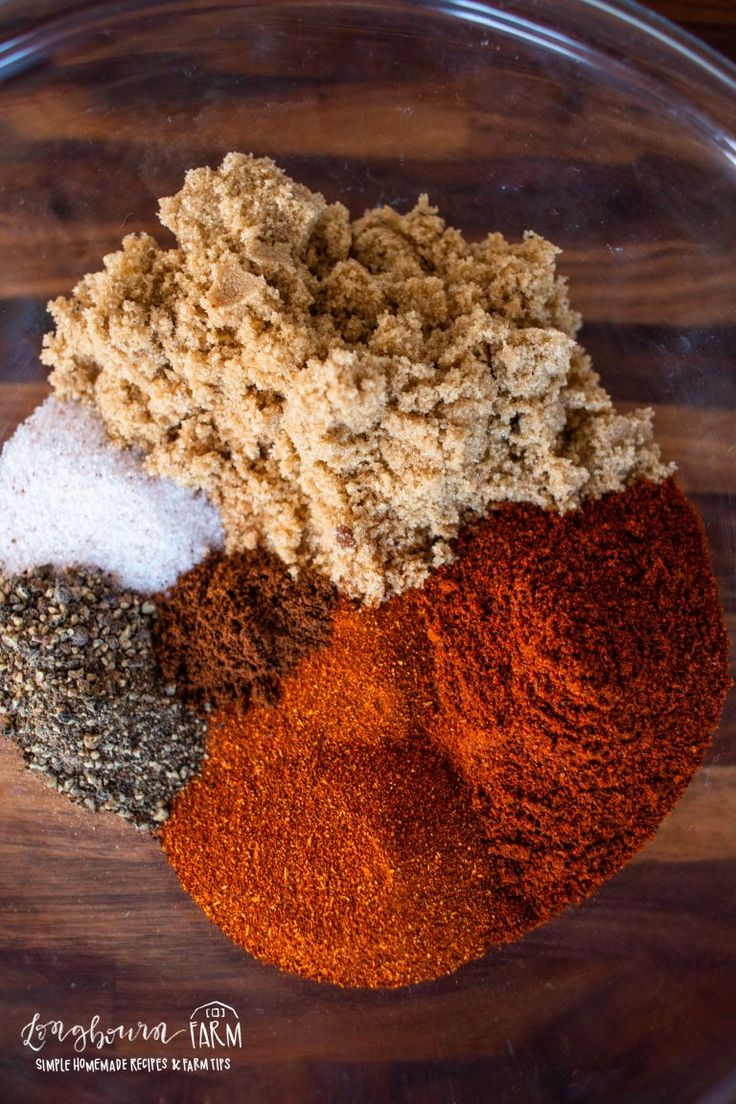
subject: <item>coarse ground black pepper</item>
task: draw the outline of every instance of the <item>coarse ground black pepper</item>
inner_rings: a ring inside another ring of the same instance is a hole
[[[58,574],[47,566],[9,579],[0,575],[0,724],[21,749],[28,766],[67,797],[92,809],[112,810],[142,828],[156,829],[167,817],[170,800],[198,769],[203,755],[204,723],[176,698],[174,685],[166,683],[156,665],[152,645],[152,628],[156,613],[155,602],[117,586],[110,577],[92,570],[69,570]]]

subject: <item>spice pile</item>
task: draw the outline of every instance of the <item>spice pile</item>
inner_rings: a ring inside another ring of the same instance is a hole
[[[302,655],[330,639],[333,588],[320,576],[304,572],[295,580],[276,556],[261,551],[228,555],[213,553],[204,562],[182,576],[168,594],[160,595],[154,647],[165,678],[177,684],[186,701],[204,705],[240,704],[244,708],[251,701],[271,701],[277,699],[281,680]]]
[[[310,654],[282,684],[282,698],[276,705],[224,710],[213,719],[203,773],[181,794],[163,831],[163,845],[185,888],[224,931],[259,957],[310,977],[351,985],[386,986],[424,980],[478,956],[488,945],[510,941],[588,894],[635,853],[680,795],[703,757],[727,688],[727,642],[700,521],[671,479],[658,486],[643,481],[564,516],[513,503],[465,533],[455,563],[434,574],[422,588],[393,599],[374,611],[358,611],[342,600],[335,611],[331,644]],[[452,785],[438,752],[444,749],[456,772]]]
[[[218,170],[193,170],[178,195],[161,201],[161,217],[179,242],[167,251],[146,235],[132,236],[71,294],[50,304],[57,327],[44,346],[56,393],[16,434],[0,456],[0,719],[31,767],[72,799],[155,829],[185,889],[223,931],[266,963],[341,985],[396,986],[434,978],[531,929],[589,893],[631,856],[681,794],[704,755],[728,686],[727,641],[702,526],[660,458],[648,411],[617,414],[574,335],[579,324],[555,269],[556,248],[532,233],[514,245],[495,233],[476,244],[446,226],[424,197],[407,216],[383,207],[351,222],[346,210],[288,179],[271,161],[230,154]]]
[[[48,399],[19,427],[0,455],[0,562],[10,574],[49,564],[61,569],[73,564],[84,564],[114,574],[122,585],[149,593],[172,585],[179,575],[223,543],[219,514],[205,498],[164,479],[152,479],[144,473],[137,456],[111,448],[98,413],[91,407]]]
[[[18,743],[29,766],[68,797],[90,808],[114,811],[141,827],[155,828],[165,819],[170,799],[198,770],[204,750],[205,724],[176,700],[174,685],[164,683],[155,666],[151,632],[156,605],[117,585],[108,577],[94,571],[72,570],[57,574],[47,569],[26,572],[9,582],[0,578],[0,713],[11,718],[9,733]]]

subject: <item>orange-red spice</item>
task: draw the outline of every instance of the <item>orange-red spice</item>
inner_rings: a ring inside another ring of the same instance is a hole
[[[522,505],[506,507],[462,538],[457,561],[433,580],[433,597],[425,603],[442,721],[434,733],[459,771],[472,784],[502,885],[521,906],[520,918],[510,917],[504,937],[513,937],[586,896],[639,849],[683,791],[703,758],[729,685],[728,642],[702,524],[672,478],[657,486],[644,480],[563,517]]]
[[[562,517],[523,505],[505,505],[461,538],[457,562],[437,573],[421,591],[404,594],[376,611],[361,612],[339,602],[330,643],[303,659],[284,683],[280,703],[220,715],[210,729],[209,754],[202,777],[183,790],[163,831],[163,844],[185,887],[226,934],[267,962],[311,977],[348,985],[395,985],[435,977],[482,953],[487,944],[511,940],[591,891],[636,850],[679,796],[704,754],[728,685],[726,635],[698,516],[671,480],[657,486],[644,482]]]
[[[337,605],[331,644],[303,659],[294,675],[284,681],[278,707],[256,706],[244,714],[222,712],[211,722],[208,759],[201,778],[185,790],[163,832],[163,845],[185,888],[224,932],[265,961],[317,979],[362,986],[394,986],[445,974],[484,952],[491,931],[487,902],[492,897],[493,863],[468,790],[429,741],[425,725],[434,714],[434,694],[426,639],[412,601],[394,601],[375,611],[358,612],[345,599]]]

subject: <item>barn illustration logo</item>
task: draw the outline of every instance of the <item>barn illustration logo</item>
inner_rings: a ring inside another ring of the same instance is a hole
[[[196,1008],[191,1014],[189,1024],[190,1041],[194,1049],[208,1049],[242,1047],[241,1026],[238,1015],[234,1008],[219,1001],[211,1001]]]

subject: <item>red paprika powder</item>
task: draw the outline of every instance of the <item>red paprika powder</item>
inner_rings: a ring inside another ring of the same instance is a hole
[[[562,516],[524,505],[505,506],[461,538],[456,563],[436,576],[424,607],[433,653],[441,722],[433,733],[472,788],[501,880],[524,905],[518,930],[510,916],[504,938],[511,938],[587,895],[641,846],[682,793],[704,755],[728,687],[728,641],[701,521],[671,478],[659,486],[642,479],[624,492],[586,503],[581,510]]]
[[[702,759],[728,687],[727,641],[701,523],[672,480],[656,485],[643,481],[562,517],[519,503],[505,505],[462,535],[456,562],[436,573],[420,591],[406,592],[374,611],[357,611],[341,600],[334,615],[332,640],[303,658],[283,683],[279,703],[222,712],[211,725],[204,773],[181,793],[162,833],[165,850],[187,891],[231,938],[264,960],[304,975],[345,985],[392,986],[433,978],[481,954],[488,945],[511,940],[585,896],[632,855],[679,796]]]

